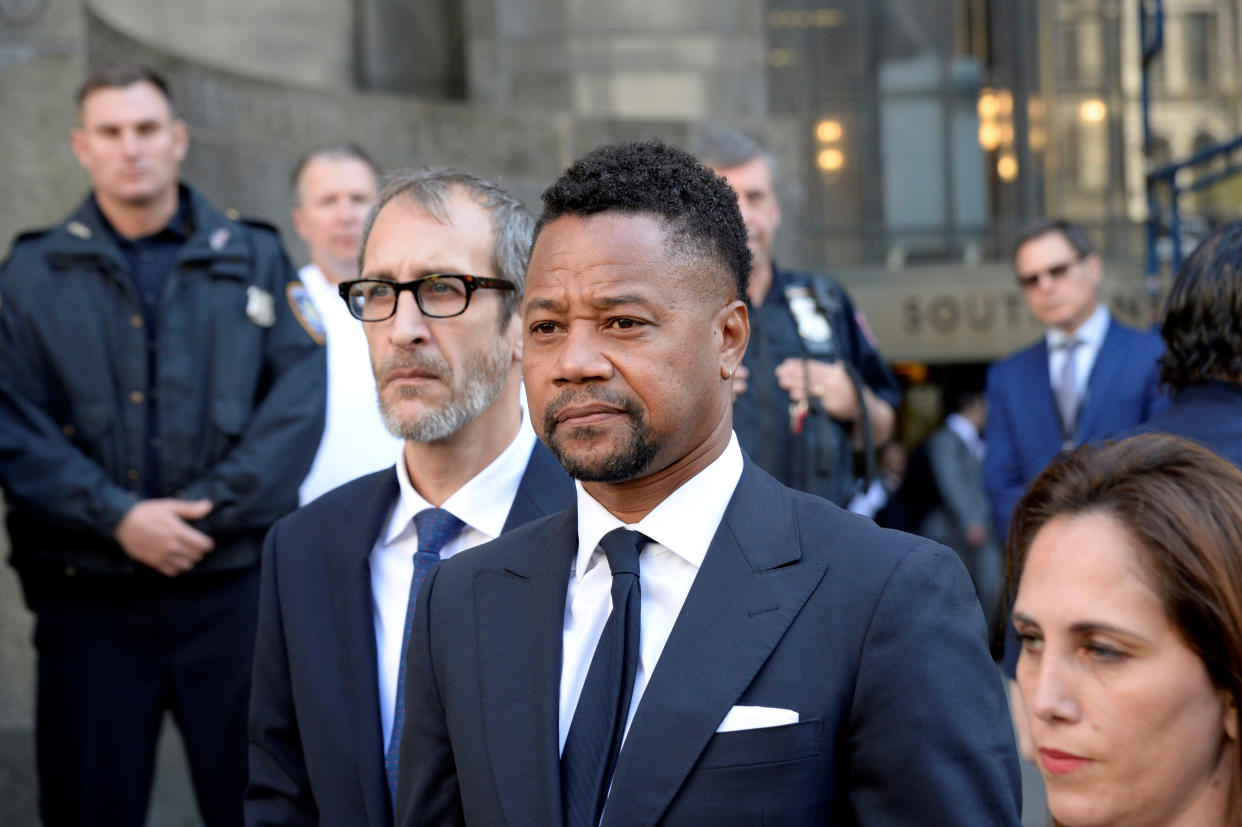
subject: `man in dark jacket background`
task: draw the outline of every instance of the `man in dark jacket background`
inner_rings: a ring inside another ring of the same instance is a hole
[[[20,237],[0,272],[0,480],[8,500],[13,559],[37,622],[38,678],[36,730],[42,816],[46,824],[144,824],[159,727],[166,708],[181,728],[203,820],[210,825],[240,823],[246,772],[245,719],[257,605],[258,563],[264,531],[297,504],[297,485],[309,468],[323,425],[324,361],[305,308],[285,292],[297,280],[274,229],[228,218],[177,179],[189,143],[185,124],[175,116],[165,81],[142,66],[113,66],[91,74],[80,91],[72,149],[91,180],[92,192],[72,215],[52,228]]]
[[[775,185],[775,160],[767,148],[752,137],[729,129],[705,129],[695,148],[700,161],[722,176],[737,193],[752,258],[752,275],[747,295],[751,333],[750,345],[734,378],[734,427],[742,447],[757,464],[784,484],[845,506],[856,492],[855,451],[871,456],[874,446],[883,445],[892,435],[901,394],[861,315],[842,286],[828,275],[784,270],[773,259],[774,240],[782,218]]]

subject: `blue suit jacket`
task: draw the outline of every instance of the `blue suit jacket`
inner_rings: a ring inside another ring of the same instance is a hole
[[[1179,393],[1166,411],[1150,419],[1134,432],[1159,432],[1172,434],[1193,440],[1242,468],[1242,383],[1226,381],[1210,381],[1187,387]]]
[[[276,523],[266,538],[262,563],[260,608],[249,729],[250,780],[246,804],[247,825],[389,825],[393,821],[384,765],[369,555],[400,492],[395,473],[391,467],[347,483]],[[536,443],[507,519],[504,531],[571,506],[575,496],[572,482],[543,443]]]
[[[873,522],[781,485],[749,460],[634,716],[618,762],[603,820],[604,826],[668,824],[808,824],[812,823],[1018,825],[1021,805],[1017,758],[1001,685],[987,652],[983,619],[966,573],[953,551],[919,538],[878,528]],[[408,655],[405,729],[401,746],[397,822],[402,825],[558,825],[562,823],[558,746],[558,708],[566,588],[577,543],[576,508],[533,523],[446,561],[421,590]],[[735,704],[797,710],[800,722],[776,728],[715,732]]]
[[[1006,537],[1012,511],[1028,486],[1063,448],[1060,418],[1052,394],[1046,341],[1042,337],[1037,343],[992,366],[987,375],[988,420],[986,430],[987,452],[984,463],[984,485],[990,500],[998,538]],[[1073,439],[1075,445],[1107,438],[1137,425],[1168,406],[1158,387],[1157,361],[1164,349],[1160,337],[1130,328],[1112,319],[1092,369]]]

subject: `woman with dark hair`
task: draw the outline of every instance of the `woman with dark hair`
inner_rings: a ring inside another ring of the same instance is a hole
[[[1139,430],[1172,433],[1192,439],[1242,467],[1242,220],[1221,226],[1198,247],[1181,268],[1167,296],[1161,333],[1167,348],[1160,365],[1162,382],[1177,394],[1171,407],[1142,425]]]
[[[1061,825],[1192,825],[1196,827],[1242,827],[1242,762],[1239,757],[1238,700],[1242,690],[1242,471],[1190,441],[1151,433],[1100,447],[1085,446],[1060,457],[1039,476],[1015,510],[1007,551],[1007,580],[1014,598],[1012,618],[1022,644],[1016,675],[1053,816]]]

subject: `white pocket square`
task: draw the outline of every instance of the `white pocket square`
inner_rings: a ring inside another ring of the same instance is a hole
[[[717,733],[754,729],[775,727],[798,723],[800,715],[794,710],[756,706],[734,706],[729,712],[717,729]]]

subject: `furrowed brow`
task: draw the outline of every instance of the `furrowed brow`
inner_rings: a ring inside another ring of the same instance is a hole
[[[646,298],[640,295],[628,294],[625,295],[602,297],[596,300],[594,304],[602,309],[610,309],[621,306],[636,305],[647,307],[651,307],[654,305]]]
[[[564,312],[564,305],[556,300],[548,298],[537,299],[533,298],[526,303],[526,311],[540,311],[555,314],[559,314]]]

